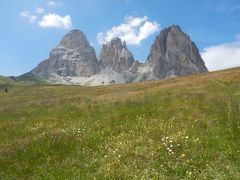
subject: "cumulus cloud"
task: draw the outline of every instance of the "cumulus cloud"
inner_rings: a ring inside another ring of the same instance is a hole
[[[50,0],[46,3],[50,6],[55,7],[60,6],[60,3],[56,1],[52,0]]]
[[[35,9],[35,11],[24,11],[20,12],[20,16],[25,19],[26,19],[31,23],[33,23],[37,25],[42,28],[56,28],[69,29],[72,27],[72,23],[71,16],[69,15],[62,16],[55,13],[46,13],[44,8],[41,6],[37,6]],[[48,6],[49,6],[56,7],[61,5],[60,1],[58,0],[47,0],[46,2]],[[48,8],[45,6],[48,10],[49,7]]]
[[[149,21],[147,16],[140,17],[126,16],[124,20],[124,22],[117,26],[114,26],[109,30],[105,32],[101,32],[97,34],[98,43],[100,44],[104,44],[108,42],[112,39],[116,37],[118,37],[125,41],[126,41],[127,44],[132,45],[140,45],[143,40],[147,38],[154,33],[160,30],[160,26],[157,22],[153,21]]]
[[[44,9],[40,7],[37,7],[36,10],[37,15],[38,14],[42,14],[44,11]]]
[[[33,15],[28,11],[24,11],[20,13],[20,16],[25,19],[27,19],[30,23],[34,23],[37,19],[37,16]]]
[[[223,69],[235,67],[240,67],[240,41],[239,37],[236,41],[228,43],[212,46],[205,48],[201,54],[206,64],[206,65],[210,71],[220,70]]]
[[[52,27],[59,28],[70,29],[72,26],[72,21],[70,15],[62,16],[61,16],[57,14],[47,14],[42,17],[42,18],[38,23],[39,26],[43,28],[54,28]]]

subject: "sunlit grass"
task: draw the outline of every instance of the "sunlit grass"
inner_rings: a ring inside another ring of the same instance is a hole
[[[9,87],[9,94],[1,91],[0,96],[0,176],[4,179],[42,179],[77,179],[81,178],[134,179],[182,179],[240,179],[240,68],[231,70],[180,78],[131,84],[100,87],[58,86],[43,85],[39,86],[23,85],[17,85]]]

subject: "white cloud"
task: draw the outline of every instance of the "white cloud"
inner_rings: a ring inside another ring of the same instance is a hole
[[[38,22],[38,25],[41,27],[46,28],[50,27],[51,29],[52,27],[59,28],[70,29],[72,26],[72,21],[70,15],[62,16],[55,14],[47,14],[42,17],[41,21]]]
[[[201,55],[204,60],[206,65],[210,71],[218,70],[235,67],[240,67],[240,39],[237,39],[236,41],[208,47],[204,49]]]
[[[34,23],[37,19],[37,16],[33,15],[28,11],[24,11],[20,13],[20,16],[23,18],[27,19],[30,23]]]
[[[56,7],[61,5],[60,2],[54,1],[55,0],[50,0],[46,3],[50,6]]]
[[[44,9],[40,7],[37,7],[36,10],[37,15],[38,14],[42,14],[44,11]]]
[[[147,38],[154,33],[160,30],[160,26],[157,22],[153,21],[154,22],[149,21],[147,16],[140,17],[126,16],[123,23],[117,26],[113,26],[111,29],[106,32],[101,32],[97,34],[98,44],[103,44],[108,42],[112,39],[116,37],[118,37],[125,41],[126,41],[127,44],[132,45],[140,45],[143,40]]]

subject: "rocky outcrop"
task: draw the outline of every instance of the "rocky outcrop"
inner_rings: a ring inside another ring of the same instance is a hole
[[[189,36],[183,32],[179,26],[174,25],[170,27],[163,29],[160,34],[155,40],[155,41],[151,48],[150,54],[147,59],[146,66],[153,68],[153,75],[159,79],[174,76],[181,76],[198,73],[205,72],[207,71],[207,69],[202,58],[201,57],[199,51],[194,42],[192,42]]]
[[[189,36],[183,32],[179,26],[174,25],[170,27],[162,30],[159,36],[157,36],[151,48],[150,54],[144,64],[134,60],[132,53],[128,50],[125,42],[122,42],[120,38],[115,38],[106,44],[103,45],[98,60],[96,56],[95,51],[90,45],[84,33],[78,30],[73,30],[63,37],[59,45],[50,52],[49,58],[42,62],[34,69],[30,73],[36,76],[53,83],[71,84],[88,85],[86,86],[97,85],[101,85],[136,82],[155,79],[160,79],[169,77],[180,76],[204,72],[208,70],[207,69],[194,42],[192,42]]]
[[[121,73],[127,71],[132,67],[134,60],[132,53],[127,49],[126,44],[125,42],[122,42],[120,38],[114,38],[108,43],[103,45],[99,56],[99,62],[105,66],[112,68],[115,71],[119,73]]]
[[[73,30],[66,35],[62,40],[59,45],[50,52],[49,58],[38,65],[32,72],[34,74],[45,79],[54,76],[58,76],[65,77],[69,76],[74,77],[89,77],[94,75],[99,72],[101,68],[96,56],[95,51],[90,45],[84,33],[78,30]]]
[[[50,75],[50,73],[49,60],[47,60],[49,59],[45,60],[38,64],[39,65],[30,72],[31,73],[36,76],[45,80],[48,80]]]
[[[137,60],[135,61],[134,61],[130,69],[129,68],[129,72],[130,72],[134,74],[138,72],[140,66],[144,65]]]

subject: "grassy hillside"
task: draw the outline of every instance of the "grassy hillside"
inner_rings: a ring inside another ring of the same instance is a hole
[[[10,78],[2,76],[0,76],[0,88],[3,87],[15,85],[17,85],[17,82],[14,80]]]
[[[26,73],[20,76],[12,76],[8,77],[0,76],[0,91],[6,88],[7,87],[16,86],[33,85],[45,85],[49,84],[45,81],[37,77],[30,73]]]
[[[100,87],[60,86],[41,85],[39,86],[17,85],[9,88],[9,93],[0,92],[0,176],[4,179],[80,179],[104,179],[150,179],[240,179],[240,69],[232,69],[224,71],[158,81]]]
[[[47,84],[47,82],[39,78],[30,72],[29,72],[27,73],[26,73],[22,75],[16,77],[12,76],[10,78],[15,81],[18,82],[26,84],[36,85],[37,83],[37,85],[41,84],[44,85],[42,84]]]

